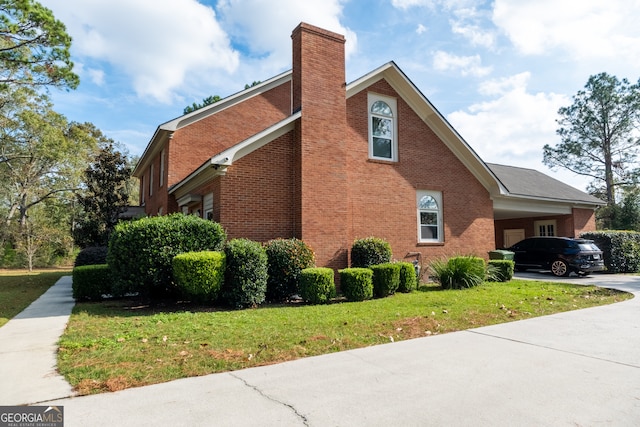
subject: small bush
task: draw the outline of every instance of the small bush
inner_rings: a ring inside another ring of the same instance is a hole
[[[251,307],[257,306],[265,301],[268,275],[268,262],[265,250],[260,243],[245,239],[233,239],[225,245],[226,263],[225,279],[222,290],[222,299],[228,304],[236,308]]]
[[[313,250],[306,245],[303,241],[295,238],[290,239],[277,239],[269,241],[265,245],[268,261],[267,299],[271,301],[284,301],[288,299],[292,296],[299,293],[299,281],[300,273],[303,269],[315,266],[315,256]]]
[[[511,260],[489,260],[487,267],[487,273],[488,279],[486,280],[497,282],[506,282],[510,281],[513,277],[514,271],[514,267],[515,263]]]
[[[300,295],[304,301],[313,304],[322,304],[327,303],[336,296],[336,287],[334,281],[334,273],[331,268],[321,267],[303,269],[300,274]]]
[[[415,270],[415,266],[411,263],[407,262],[400,262],[396,263],[400,266],[400,273],[398,291],[405,293],[411,292],[417,288],[417,275]]]
[[[431,265],[434,279],[445,289],[458,289],[475,287],[483,283],[485,279],[485,263],[484,259],[472,256],[456,256],[445,260],[440,260],[434,261]]]
[[[203,251],[222,251],[227,236],[220,224],[191,215],[173,214],[172,215],[151,217],[119,223],[111,234],[107,259],[113,274],[114,290],[117,294],[136,293],[152,299],[175,298],[178,292],[173,279],[172,268],[173,257],[181,253]]]
[[[352,246],[351,253],[351,267],[367,268],[373,265],[391,262],[392,253],[390,244],[386,241],[384,239],[372,237],[355,240]]]
[[[395,293],[399,286],[400,278],[400,266],[396,263],[385,263],[381,264],[373,265],[369,267],[373,272],[373,295],[379,298],[386,297]]]
[[[224,279],[225,265],[225,255],[223,252],[209,251],[202,251],[200,252],[189,252],[176,255],[172,260],[173,273],[177,286],[184,297],[192,301],[205,303],[216,301]]]
[[[97,301],[102,299],[103,295],[107,295],[111,294],[111,274],[108,264],[101,264],[97,265],[93,264],[75,267],[72,272],[72,291],[74,299],[81,301],[84,300],[90,300]]]
[[[339,270],[340,278],[340,289],[345,298],[350,301],[361,301],[373,298],[373,284],[372,280],[373,272],[370,268],[347,268],[345,269]]]
[[[107,246],[91,246],[83,249],[79,252],[76,258],[74,263],[74,267],[77,267],[87,265],[93,265],[106,264],[108,248]]]

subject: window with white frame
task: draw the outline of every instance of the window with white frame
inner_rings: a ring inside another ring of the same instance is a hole
[[[152,164],[150,165],[149,182],[149,196],[151,197],[153,194],[153,185],[154,169],[154,165]]]
[[[213,193],[209,193],[204,195],[203,200],[203,204],[204,218],[208,220],[212,220],[213,218]]]
[[[556,224],[556,220],[546,220],[542,221],[534,221],[535,236],[555,236]]]
[[[165,152],[164,148],[161,152],[160,159],[160,164],[159,183],[159,187],[162,187],[164,184],[165,161]]]
[[[442,214],[442,193],[434,191],[425,191],[419,190],[417,194],[418,237],[420,242],[442,242],[443,238],[442,225],[443,225]]]
[[[397,104],[396,99],[369,93],[368,98],[369,134],[369,157],[373,159],[393,161],[397,161]]]

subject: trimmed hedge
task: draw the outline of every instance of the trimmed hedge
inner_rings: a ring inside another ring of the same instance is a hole
[[[369,238],[358,239],[354,241],[351,250],[351,267],[359,268],[367,268],[373,265],[391,262],[392,254],[391,247],[389,243],[383,239],[374,237],[367,237]]]
[[[372,279],[373,275],[373,271],[368,268],[347,268],[339,270],[340,278],[340,286],[341,292],[348,301],[361,301],[373,298],[373,283]]]
[[[417,288],[417,276],[414,264],[409,262],[400,262],[396,263],[400,266],[400,273],[398,291],[405,293],[411,292]]]
[[[330,268],[322,267],[304,268],[300,274],[300,295],[304,301],[313,304],[323,304],[327,303],[336,296],[336,287],[334,281],[334,271]]]
[[[640,233],[633,231],[598,231],[583,233],[579,237],[592,240],[603,252],[604,261],[607,272],[614,273],[634,273],[640,271]]]
[[[84,300],[90,300],[97,301],[103,299],[103,295],[109,295],[112,293],[111,288],[111,273],[108,264],[93,264],[74,267],[72,274],[72,291],[74,299],[81,301]]]
[[[178,213],[165,216],[159,216],[118,223],[110,237],[107,260],[113,273],[114,291],[117,295],[136,293],[152,299],[175,298],[178,292],[173,279],[172,268],[172,259],[180,253],[203,251],[222,251],[226,238],[226,234],[221,225],[195,216]]]
[[[173,274],[177,286],[184,297],[192,301],[204,303],[215,301],[218,297],[224,278],[226,253],[214,251],[202,251],[200,252],[190,252],[179,254],[174,257],[172,262]]]
[[[445,260],[437,260],[431,263],[434,278],[444,289],[458,289],[475,287],[483,283],[485,279],[486,271],[485,259],[472,256],[456,256]]]
[[[399,286],[400,278],[400,266],[396,263],[385,263],[381,264],[373,265],[369,267],[373,272],[373,295],[379,298],[386,297],[395,293]]]
[[[487,273],[488,279],[486,280],[497,282],[508,282],[513,278],[515,262],[511,260],[489,260],[487,267]]]
[[[228,304],[236,308],[254,307],[264,302],[266,297],[268,274],[268,261],[266,252],[260,243],[245,239],[233,239],[225,245],[226,264],[225,278],[221,294],[223,300]]]
[[[74,264],[74,267],[82,266],[87,265],[94,265],[107,264],[106,258],[107,260],[108,246],[90,246],[92,247],[87,247],[81,250],[76,257]]]
[[[270,241],[265,244],[265,248],[268,259],[267,299],[271,301],[284,301],[299,293],[299,282],[300,272],[306,268],[314,267],[315,263],[315,256],[313,250],[302,241],[296,238],[286,239],[279,238]]]

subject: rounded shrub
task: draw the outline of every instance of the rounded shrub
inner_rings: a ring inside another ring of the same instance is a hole
[[[397,263],[400,267],[399,285],[397,290],[400,292],[407,293],[412,291],[417,288],[417,276],[414,264],[407,262],[399,262]]]
[[[177,289],[174,283],[172,271],[172,259],[180,253],[200,251],[222,251],[226,238],[226,234],[220,224],[190,215],[184,215],[179,213],[165,216],[148,217],[132,221],[118,223],[110,237],[107,261],[113,273],[114,291],[118,294],[136,293],[152,299],[177,297]]]
[[[109,295],[112,293],[111,288],[111,273],[108,264],[91,264],[74,267],[72,274],[72,290],[73,298],[80,301],[85,300],[90,300],[97,301],[103,299],[103,295]]]
[[[191,301],[204,303],[215,301],[218,297],[224,279],[225,265],[225,253],[214,251],[201,251],[199,252],[188,252],[176,255],[172,260],[173,274],[177,286],[183,296]]]
[[[514,271],[514,267],[515,263],[511,260],[489,260],[487,267],[487,280],[497,282],[505,282],[510,281],[513,277]]]
[[[475,287],[483,283],[485,279],[486,268],[484,259],[472,256],[457,256],[444,260],[436,260],[431,265],[434,279],[445,289],[458,289]]]
[[[302,241],[295,238],[289,239],[275,239],[264,244],[268,259],[267,299],[271,301],[284,301],[299,293],[299,281],[300,273],[303,269],[315,266],[315,256],[313,250]]]
[[[312,304],[322,304],[327,303],[336,296],[336,287],[334,281],[334,273],[331,268],[321,267],[303,269],[300,274],[300,295],[303,300]]]
[[[225,245],[226,263],[225,278],[221,294],[222,299],[228,304],[236,308],[251,307],[257,306],[265,301],[266,296],[268,273],[268,264],[266,251],[260,243],[245,239],[233,239]]]
[[[382,264],[373,265],[369,267],[373,272],[373,292],[374,296],[379,298],[386,297],[395,293],[399,286],[400,278],[400,266],[396,263],[384,263]]]
[[[74,267],[82,266],[87,265],[92,265],[107,264],[106,257],[107,259],[108,246],[91,246],[81,249],[77,256],[74,263]]]
[[[347,268],[345,269],[339,270],[340,278],[340,286],[341,292],[348,301],[364,301],[373,297],[373,284],[372,280],[373,272],[370,268]]]
[[[391,262],[392,253],[390,244],[383,239],[374,237],[367,237],[369,238],[358,239],[354,241],[351,250],[351,267],[367,268],[373,265]]]

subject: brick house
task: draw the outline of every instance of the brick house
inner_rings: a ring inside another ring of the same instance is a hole
[[[182,211],[222,223],[230,238],[243,237],[262,242],[278,237],[302,239],[314,249],[318,265],[341,269],[349,264],[349,251],[354,239],[376,235],[389,241],[396,259],[432,258],[456,254],[486,255],[488,251],[536,234],[574,235],[595,229],[594,210],[601,201],[534,170],[485,164],[393,61],[348,84],[345,80],[344,36],[303,23],[293,30],[293,68],[288,71],[206,107],[160,125],[153,136],[133,173],[141,180],[140,202],[148,216]]]

